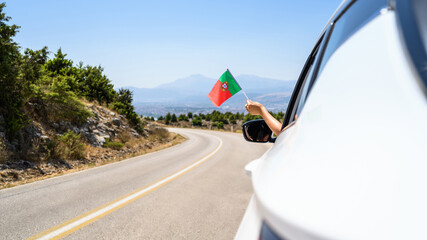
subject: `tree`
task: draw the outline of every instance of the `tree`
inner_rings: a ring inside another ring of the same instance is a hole
[[[101,104],[106,103],[107,105],[112,102],[113,102],[117,94],[111,81],[102,73],[104,69],[100,66],[94,67],[88,65],[81,70],[80,79],[78,79],[81,94],[87,98],[91,101],[97,100]],[[131,90],[127,90],[129,94],[121,97],[127,97],[132,96]]]
[[[194,126],[202,126],[202,120],[198,117],[194,118],[193,117],[192,124]]]
[[[133,94],[131,90],[122,88],[120,88],[116,100],[113,104],[115,110],[119,112],[121,114],[125,115],[126,117],[134,127],[139,128],[135,130],[137,130],[142,131],[141,120],[139,116],[135,112],[134,107],[132,104],[133,98]]]
[[[236,119],[235,115],[231,115],[229,119],[230,121],[230,123],[236,124]]]
[[[123,88],[119,89],[117,100],[118,101],[127,105],[132,105],[133,97],[133,92],[131,90]]]
[[[186,115],[182,114],[181,113],[178,117],[178,121],[188,121],[188,117]]]
[[[53,76],[58,75],[69,76],[73,74],[73,61],[65,58],[68,55],[63,53],[62,52],[61,48],[59,48],[54,56],[54,58],[46,62],[45,67],[46,70],[49,75]]]
[[[171,120],[171,114],[168,112],[166,115],[165,120],[165,124],[169,124]]]
[[[45,47],[40,50],[32,50],[27,48],[24,52],[24,54],[22,57],[20,67],[20,78],[25,85],[24,88],[26,87],[26,95],[30,94],[28,89],[31,85],[35,84],[39,85],[40,83],[38,82],[44,74],[43,67],[46,63],[48,58],[48,49],[49,48]]]
[[[6,23],[12,19],[4,14],[5,3],[1,3],[0,6],[0,114],[4,117],[6,134],[8,138],[12,138],[16,132],[23,128],[28,122],[27,118],[23,113],[22,109],[24,104],[23,88],[24,84],[18,79],[19,73],[19,66],[21,57],[18,44],[13,39],[17,32],[18,32],[19,26],[15,25],[9,25]]]
[[[188,114],[187,115],[189,119],[192,119],[193,117],[193,113],[192,112],[188,112]]]
[[[176,113],[172,114],[171,118],[171,122],[177,122],[177,118],[175,114]]]

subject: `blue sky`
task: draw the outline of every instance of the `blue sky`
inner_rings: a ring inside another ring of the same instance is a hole
[[[297,78],[304,62],[319,34],[342,0],[329,0],[325,1],[311,0],[290,1],[254,0],[213,0],[209,1],[199,0],[163,0],[151,1],[125,0],[121,1],[99,0],[11,0],[6,2],[6,14],[12,17],[12,23],[22,26],[15,40],[24,48],[39,49],[46,45],[53,53],[60,47],[76,63],[82,61],[86,64],[103,66],[106,74],[116,87],[128,86],[145,87],[152,87],[194,74],[200,74],[217,79],[228,67],[235,75],[250,74],[284,80],[293,80]]]

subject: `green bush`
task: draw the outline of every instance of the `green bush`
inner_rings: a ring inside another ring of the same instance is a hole
[[[164,142],[168,140],[169,138],[169,132],[167,129],[163,128],[156,127],[152,127],[150,130],[150,133],[149,140],[153,141],[157,141]]]
[[[53,141],[48,144],[48,148],[50,151],[50,159],[61,159],[65,160],[72,159],[83,159],[85,152],[85,147],[84,140],[82,139],[80,134],[77,134],[72,131],[69,131],[61,136],[56,137]]]
[[[104,147],[105,147],[115,150],[119,150],[124,147],[124,144],[120,142],[114,142],[106,141],[104,145]]]
[[[202,126],[202,120],[198,117],[194,118],[192,121],[192,125],[195,126]]]
[[[42,95],[42,103],[41,107],[42,116],[46,118],[51,122],[64,121],[68,121],[73,123],[79,125],[87,121],[88,118],[92,116],[92,112],[86,108],[86,107],[78,98],[73,92],[69,91],[69,87],[62,77],[57,77],[47,91]]]

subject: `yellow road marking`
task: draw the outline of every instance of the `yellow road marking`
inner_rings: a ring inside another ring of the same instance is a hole
[[[213,156],[219,151],[223,144],[222,140],[216,136],[220,143],[216,149],[207,155],[195,162],[189,165],[181,170],[161,179],[154,183],[137,190],[120,198],[110,202],[86,213],[63,223],[48,230],[33,236],[27,239],[59,239],[66,236],[75,231],[107,215],[132,202],[163,186],[172,181],[192,170]]]

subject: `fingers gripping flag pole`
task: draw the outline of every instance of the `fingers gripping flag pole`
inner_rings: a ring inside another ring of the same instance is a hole
[[[228,99],[232,96],[239,92],[241,89],[247,100],[248,98],[246,94],[242,89],[233,76],[229,70],[228,68],[227,71],[223,73],[214,86],[211,91],[208,95],[209,98],[216,107],[218,107]]]

